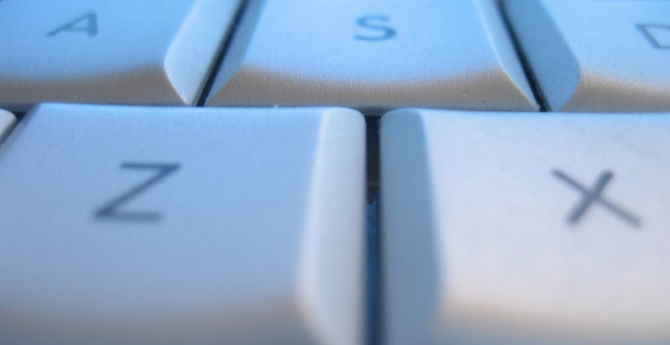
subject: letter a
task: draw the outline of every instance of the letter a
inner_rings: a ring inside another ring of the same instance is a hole
[[[658,49],[670,49],[670,26],[666,25],[639,24],[638,24],[637,27],[642,33],[645,37],[652,45],[654,47]]]
[[[48,37],[51,37],[63,32],[86,32],[90,36],[96,36],[98,32],[97,21],[97,17],[95,13],[89,13],[85,15],[80,17],[79,17],[72,21],[67,23],[64,25],[55,29],[47,34]]]

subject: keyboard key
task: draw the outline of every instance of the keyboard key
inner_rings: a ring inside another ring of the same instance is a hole
[[[670,156],[670,114],[568,115],[505,113],[479,113],[402,110],[383,116],[381,127],[382,243],[387,339],[389,344],[670,344],[670,273],[667,269],[670,249],[668,206],[670,202],[670,166],[666,158]]]
[[[11,113],[5,110],[0,109],[0,144],[13,126],[16,121],[16,120],[15,116]]]
[[[207,102],[208,106],[334,105],[349,106],[374,112],[395,107],[413,106],[532,111],[538,109],[495,2],[486,0],[421,1],[358,1],[297,0],[257,2],[252,3],[219,72]]]
[[[49,101],[60,101],[82,103],[189,105],[195,103],[220,46],[237,8],[237,1],[232,0],[124,1],[89,0],[65,1],[36,0],[32,1],[0,1],[0,21],[2,29],[0,44],[3,52],[0,57],[0,106],[17,111],[26,111],[33,104]]]
[[[61,344],[360,344],[363,321],[362,295],[365,188],[365,122],[358,112],[337,108],[285,109],[207,109],[58,105],[46,104],[29,113],[5,143],[9,147],[0,158],[0,265],[0,343],[5,344]]]
[[[519,38],[549,108],[554,111],[577,112],[670,112],[670,54],[670,1],[595,1],[573,0],[556,1],[548,0],[510,0],[505,3],[516,34]]]

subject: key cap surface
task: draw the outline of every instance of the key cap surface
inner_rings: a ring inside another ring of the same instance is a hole
[[[670,1],[595,1],[573,0],[560,1],[544,0],[510,0],[505,3],[512,25],[549,108],[554,111],[577,112],[665,112],[670,111],[670,48]]]
[[[383,116],[381,126],[382,244],[386,319],[384,326],[389,344],[657,344],[670,342],[670,274],[667,268],[670,243],[667,206],[670,202],[670,166],[666,158],[670,155],[670,114],[639,115],[539,114],[535,116],[519,113],[480,113],[403,110]]]
[[[375,110],[406,106],[523,110],[532,111],[538,108],[494,1],[451,0],[447,1],[386,1],[374,0],[358,1],[300,0],[252,2],[223,63],[207,101],[210,106],[235,105],[339,105]]]
[[[359,344],[362,332],[362,281],[364,225],[365,131],[363,117],[355,111],[337,108],[299,109],[205,109],[58,105],[46,104],[29,114],[9,137],[0,154],[0,295],[0,344],[18,344],[132,344]]]
[[[16,120],[15,116],[11,113],[5,110],[0,109],[0,142],[1,144],[5,137],[13,126],[16,121]]]
[[[186,105],[195,103],[239,2],[233,0],[192,0],[162,1],[153,0],[136,2],[96,0],[82,0],[62,2],[36,0],[31,2],[19,1],[0,1],[0,67],[0,105],[11,110],[26,111],[37,102],[60,101],[80,103]]]

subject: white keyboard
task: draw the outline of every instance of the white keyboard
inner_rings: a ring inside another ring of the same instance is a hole
[[[39,0],[0,0],[0,345],[262,345],[452,345],[535,344],[546,345],[670,345],[670,57],[670,2],[658,0],[293,0],[57,1]]]

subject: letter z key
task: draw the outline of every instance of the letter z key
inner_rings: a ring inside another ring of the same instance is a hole
[[[199,345],[226,344],[326,344],[361,345],[364,321],[362,317],[365,189],[365,120],[358,112],[340,108],[262,109],[223,109],[42,104],[21,121],[0,149],[0,345],[60,344]]]

